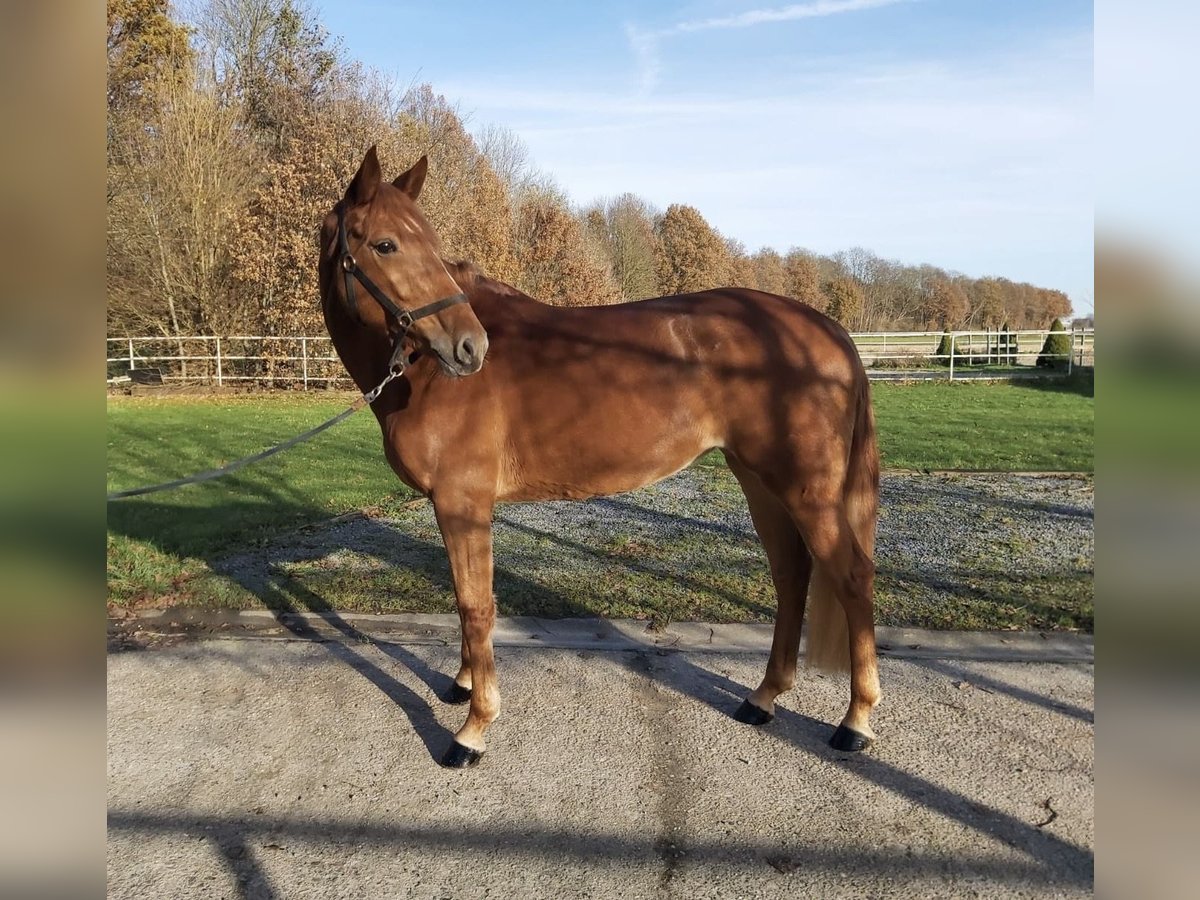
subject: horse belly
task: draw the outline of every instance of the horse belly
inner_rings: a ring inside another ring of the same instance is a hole
[[[679,472],[707,450],[720,445],[720,440],[693,422],[688,428],[656,433],[590,430],[567,439],[514,450],[508,467],[509,475],[498,499],[511,501],[591,498],[630,491],[656,482]]]

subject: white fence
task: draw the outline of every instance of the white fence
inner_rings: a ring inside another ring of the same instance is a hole
[[[109,384],[129,381],[131,372],[151,370],[165,382],[221,386],[242,384],[287,389],[353,388],[328,336],[183,336],[179,337],[129,336],[107,338],[107,372]],[[1094,366],[1095,330],[1065,332],[1070,350],[1054,359],[1055,366],[1037,365],[1048,331],[999,332],[995,331],[953,332],[946,352],[938,353],[945,336],[940,332],[861,333],[852,335],[872,379],[936,378],[1005,378],[1068,372],[1077,366]]]
[[[854,333],[852,337],[872,379],[939,376],[953,380],[957,378],[1002,378],[1069,373],[1077,366],[1092,367],[1095,363],[1095,329],[1062,332],[1068,348],[1065,352],[1048,356],[1042,353],[1050,330],[995,331]]]

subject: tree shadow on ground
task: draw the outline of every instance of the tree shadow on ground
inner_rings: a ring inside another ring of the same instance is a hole
[[[1069,375],[1066,371],[1041,377],[1014,379],[1011,383],[1018,387],[1040,391],[1046,393],[1071,394],[1091,398],[1095,397],[1095,387],[1094,366],[1082,367],[1076,366]]]
[[[832,749],[828,743],[835,726],[777,706],[775,719],[763,728],[763,733],[832,765],[849,768],[857,777],[937,813],[966,828],[1025,853],[1041,870],[1045,880],[1090,888],[1094,878],[1094,854],[978,799],[966,796],[873,756],[869,751],[852,755]],[[749,692],[749,687],[696,663],[697,655],[675,654],[670,665],[654,665],[652,653],[623,654],[622,664],[632,672],[645,673],[664,686],[729,715]],[[1078,718],[1076,708],[1061,709],[1048,699],[1028,692],[1010,694]]]
[[[765,733],[832,765],[849,765],[856,776],[1024,853],[1031,862],[1023,874],[1044,882],[1086,887],[1092,885],[1093,854],[986,804],[866,754],[849,758],[826,745],[834,726],[781,708]],[[373,641],[344,620],[323,596],[281,570],[278,558],[264,568],[242,569],[226,567],[224,557],[209,558],[208,563],[254,593],[294,638],[319,642],[333,657],[359,673],[405,713],[434,762],[452,739],[427,701],[358,649],[372,642],[392,659],[408,668],[437,696],[449,689],[450,674],[436,672],[405,647]],[[730,716],[750,690],[747,686],[704,668],[682,653],[668,665],[656,665],[652,656],[642,653],[615,654],[620,666]],[[536,845],[524,845],[517,836],[462,832],[449,836],[427,830],[360,826],[383,842],[402,839],[433,848],[441,841],[453,839],[455,847],[504,848],[519,855],[565,846],[584,858],[631,850],[619,840],[577,835],[540,836]],[[450,590],[449,568],[440,547],[371,521],[367,544],[375,548],[391,545],[392,550],[376,557],[387,564],[420,566],[428,580],[439,589]],[[260,827],[235,820],[219,820],[217,847],[247,896],[275,896],[274,890],[249,851],[245,837]],[[109,525],[111,530],[155,545],[167,552],[181,552],[169,541],[159,542],[155,526],[169,516],[206,516],[210,511],[143,502],[110,508]],[[801,850],[793,854],[795,865],[825,865],[834,870],[880,865],[898,873],[919,874],[945,862],[925,857],[864,859],[822,849]],[[590,617],[590,611],[552,588],[500,567],[496,585],[532,599],[539,609],[556,608],[573,617]],[[197,825],[187,817],[122,812],[115,820],[115,827],[138,830],[191,832]],[[315,613],[339,632],[342,639],[331,640],[317,633],[295,613]],[[285,510],[301,517],[317,514],[295,503]],[[298,545],[283,558],[304,559],[306,549]],[[338,835],[344,826],[325,822],[326,835]],[[707,852],[702,842],[684,849],[689,855]],[[989,870],[987,860],[972,861],[971,871]],[[281,821],[276,828],[304,830],[305,826]],[[747,847],[748,852],[767,853],[765,848]],[[286,496],[275,501],[287,505]]]

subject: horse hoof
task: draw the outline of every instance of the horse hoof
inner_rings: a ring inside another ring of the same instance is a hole
[[[848,752],[858,752],[863,750],[873,743],[873,739],[843,725],[839,725],[830,739],[829,744],[836,750]]]
[[[475,766],[481,759],[483,752],[465,746],[454,740],[439,762],[441,766],[454,769],[463,769]]]
[[[455,681],[443,699],[445,703],[457,705],[469,702],[472,693],[471,689],[462,687]]]
[[[769,713],[754,705],[748,700],[744,700],[737,710],[733,713],[733,718],[740,722],[756,726],[761,726],[770,722],[774,717],[774,713]]]

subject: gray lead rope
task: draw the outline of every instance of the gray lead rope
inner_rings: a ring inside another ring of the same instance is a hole
[[[234,461],[222,467],[202,472],[183,478],[163,483],[108,493],[106,502],[178,488],[190,484],[199,483],[222,477],[304,442],[342,421],[378,398],[386,385],[402,373],[402,366],[391,370],[386,378],[377,386],[357,399],[345,410],[321,424],[303,433],[255,454]]]

